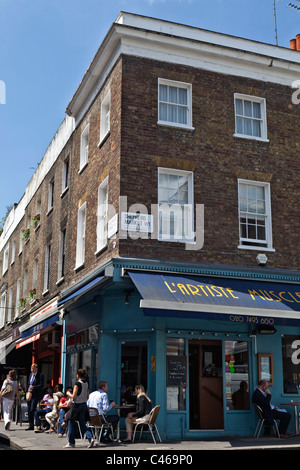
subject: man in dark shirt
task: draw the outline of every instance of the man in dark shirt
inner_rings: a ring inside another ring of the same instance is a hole
[[[257,389],[253,393],[252,402],[257,405],[262,409],[263,415],[266,420],[267,424],[273,424],[273,419],[281,421],[278,427],[280,437],[284,438],[288,437],[286,434],[287,430],[291,417],[291,415],[285,410],[280,409],[272,404],[271,403],[271,394],[269,388],[269,382],[265,380],[261,380],[258,384]]]

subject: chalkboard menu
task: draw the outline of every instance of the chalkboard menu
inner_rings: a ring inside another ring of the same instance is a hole
[[[187,365],[186,356],[167,356],[167,387],[187,387]]]

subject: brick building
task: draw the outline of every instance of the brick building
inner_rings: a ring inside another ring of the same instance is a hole
[[[2,263],[0,290],[3,315],[1,339],[7,347],[13,346],[18,334],[17,349],[9,353],[8,366],[15,366],[23,350],[33,354],[50,380],[67,385],[73,381],[78,367],[87,367],[92,389],[100,378],[109,381],[111,397],[118,402],[138,382],[144,383],[153,402],[161,405],[159,424],[163,437],[194,437],[233,433],[246,434],[253,432],[255,417],[249,399],[260,375],[274,381],[274,399],[289,401],[300,385],[300,376],[292,353],[299,338],[299,192],[297,159],[299,150],[299,106],[293,102],[293,83],[299,78],[300,66],[299,51],[264,44],[132,14],[122,13],[109,30],[66,110],[67,116],[47,150],[20,203],[12,210],[0,239]],[[20,235],[38,213],[40,218],[22,244],[22,253],[18,254]],[[24,307],[10,312],[35,287],[36,292]],[[239,396],[241,382],[247,383],[247,392]],[[12,254],[15,239],[15,259]]]

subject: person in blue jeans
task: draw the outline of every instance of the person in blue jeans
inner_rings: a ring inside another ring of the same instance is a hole
[[[34,414],[34,418],[35,424],[36,425],[35,432],[42,432],[41,423],[41,422],[40,418],[45,416],[48,413],[52,411],[53,397],[53,388],[49,387],[47,391],[49,392],[45,394],[40,404],[40,409],[36,410]]]
[[[87,400],[89,396],[89,392],[88,383],[85,378],[87,377],[85,369],[79,369],[77,372],[77,380],[75,384],[72,392],[68,391],[66,394],[68,397],[72,398],[73,402],[71,405],[69,422],[68,426],[69,432],[68,437],[69,441],[65,448],[75,448],[75,431],[76,421],[78,421],[81,429],[82,433],[85,434],[89,442],[88,448],[90,448],[94,445],[94,441],[93,436],[90,430],[86,427],[87,404]]]

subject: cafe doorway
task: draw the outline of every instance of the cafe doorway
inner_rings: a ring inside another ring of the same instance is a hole
[[[204,430],[224,429],[223,383],[222,374],[222,342],[214,340],[189,340],[189,406],[190,430]]]
[[[134,394],[135,385],[142,384],[147,392],[148,383],[147,382],[148,373],[147,362],[148,355],[147,350],[147,341],[127,341],[121,343],[121,402],[126,402],[129,404],[136,404],[136,397]]]

